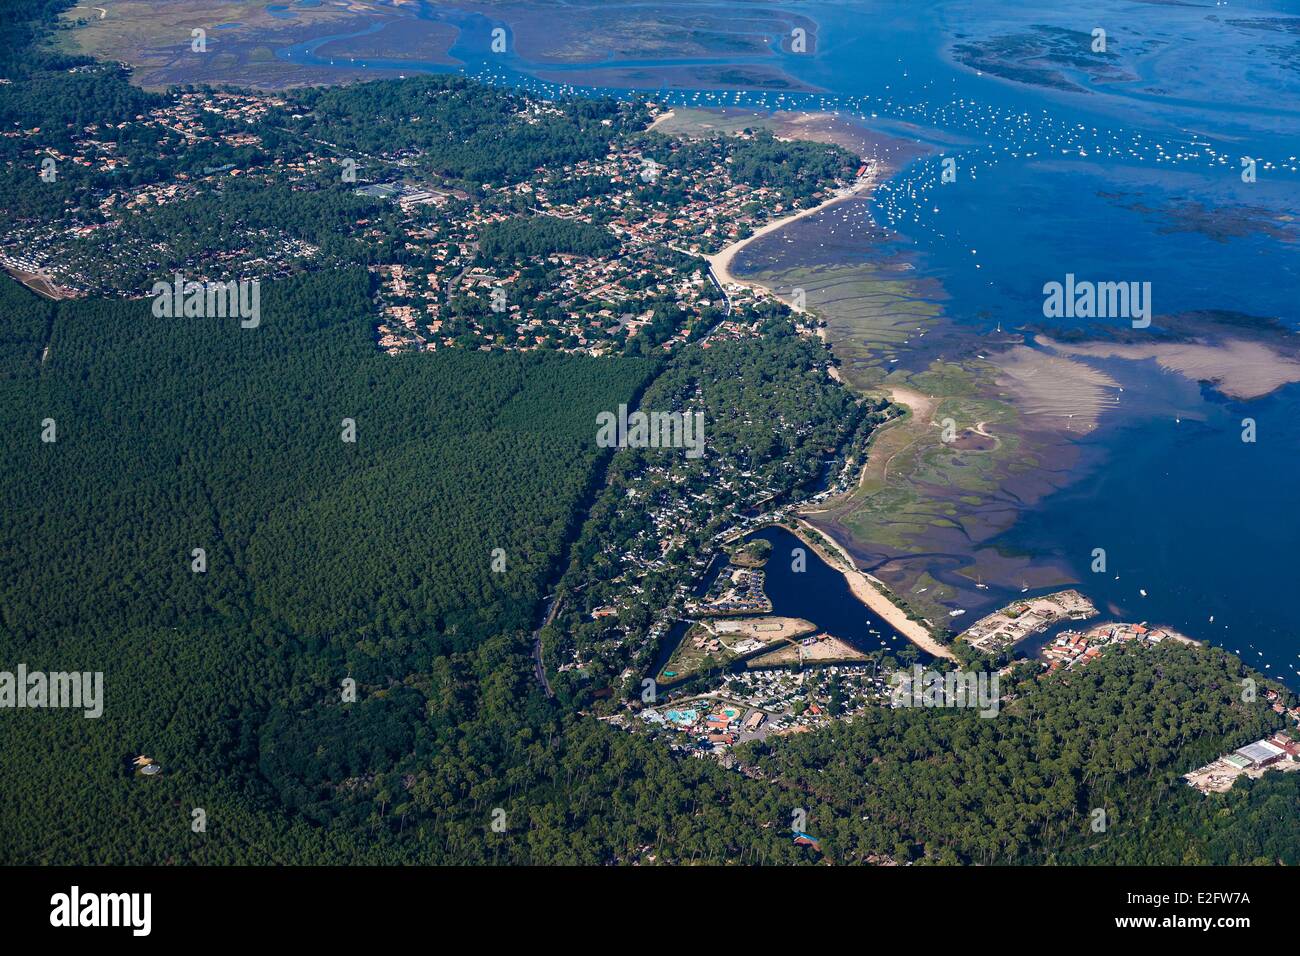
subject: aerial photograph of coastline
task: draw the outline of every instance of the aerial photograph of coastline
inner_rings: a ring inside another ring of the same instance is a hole
[[[850,867],[873,893],[941,892],[999,905],[1007,894],[1097,892],[1088,918],[1107,928],[1255,929],[1280,915],[1261,893],[1297,888],[1247,875],[1300,864],[1300,632],[1290,564],[1300,540],[1300,2],[1292,0],[243,0],[0,0],[0,487],[0,871],[32,880],[17,922],[164,937],[189,891],[242,899],[273,868],[303,868],[302,892],[340,900],[346,865],[400,894],[405,867]]]

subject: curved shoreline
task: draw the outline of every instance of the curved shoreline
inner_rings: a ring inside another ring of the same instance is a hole
[[[764,236],[782,229],[798,220],[821,212],[839,203],[858,196],[874,188],[877,183],[878,163],[868,160],[866,173],[851,186],[838,190],[830,197],[814,206],[799,210],[790,215],[766,224],[746,237],[726,247],[717,253],[702,257],[708,262],[719,282],[724,285],[731,284],[742,288],[759,289],[775,295],[772,289],[758,282],[737,279],[730,271],[730,266],[736,257],[745,247]],[[796,312],[803,312],[808,310],[790,305]]]
[[[830,535],[795,515],[795,526],[784,525],[829,565],[842,573],[855,597],[915,645],[935,658],[955,661],[956,657],[952,650],[935,639],[923,625],[913,620],[858,568],[845,548]],[[727,285],[762,291],[775,296],[774,290],[760,282],[739,279],[731,273],[730,267],[736,256],[752,243],[801,219],[814,215],[840,203],[867,193],[877,185],[881,167],[878,161],[865,160],[867,171],[850,186],[840,189],[822,202],[766,224],[748,236],[705,258],[724,293]],[[890,391],[891,399],[899,403],[902,395],[911,401],[900,401],[915,415],[929,415],[936,402],[914,390],[895,385]],[[831,377],[843,383],[839,370],[832,365],[829,369]],[[809,533],[814,533],[828,542],[833,554]],[[809,310],[787,302],[795,312],[803,313]],[[826,342],[825,329],[818,329],[819,337]],[[654,127],[665,116],[655,119]]]
[[[835,538],[796,516],[794,527],[784,526],[815,551],[822,560],[843,574],[854,596],[866,607],[878,615],[914,644],[934,657],[955,661],[957,657],[949,647],[940,643],[918,622],[910,619],[905,612],[874,584],[866,573],[858,569],[849,554]],[[828,542],[833,551],[829,552],[809,531]]]

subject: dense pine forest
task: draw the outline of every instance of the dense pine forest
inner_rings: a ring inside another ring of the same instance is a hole
[[[523,99],[466,79],[451,77],[416,77],[408,80],[372,82],[339,89],[309,89],[295,92],[294,105],[312,116],[301,133],[320,136],[360,153],[418,147],[418,167],[468,185],[525,179],[536,167],[556,168],[583,160],[603,157],[614,138],[624,131],[645,126],[645,112],[621,112],[616,101],[575,99],[537,112],[524,127],[510,121],[524,105]]]
[[[639,521],[611,498],[633,456],[618,459],[594,443],[596,414],[653,393],[678,402],[704,388],[711,412],[733,415],[712,449],[747,468],[779,462],[784,491],[806,489],[837,442],[868,413],[825,374],[826,351],[776,316],[762,337],[644,358],[454,350],[386,357],[375,348],[367,254],[332,237],[329,222],[358,215],[352,196],[261,206],[261,215],[312,220],[338,267],[263,282],[260,325],[246,330],[233,320],[155,318],[146,299],[47,300],[0,276],[0,669],[103,671],[104,716],[54,710],[0,710],[0,864],[686,863],[1035,862],[1297,862],[1297,774],[1277,775],[1207,798],[1184,787],[1177,775],[1282,723],[1265,703],[1241,702],[1242,662],[1221,651],[1171,647],[1107,655],[1080,674],[1020,677],[1016,699],[996,721],[965,713],[889,709],[815,733],[773,739],[742,752],[746,773],[674,754],[654,740],[610,727],[588,712],[593,689],[566,675],[552,699],[533,677],[532,636],[550,590],[576,567],[600,561],[600,531]],[[501,146],[491,119],[520,105],[500,92],[457,80],[409,132],[432,81],[418,79],[294,94],[360,151],[436,124],[448,147],[420,161],[468,185],[601,153],[629,115],[604,102],[567,104],[542,117],[530,138]],[[148,98],[120,71],[37,51],[65,2],[3,0],[0,113],[6,129],[39,117],[52,128],[135,113]],[[4,208],[34,214],[46,203],[72,204],[89,184],[74,176],[42,193],[28,160],[2,152]],[[568,248],[593,236],[534,219],[529,227],[501,226],[498,251]],[[747,149],[743,175],[804,197],[809,182],[762,140]],[[219,238],[223,216],[260,207],[237,189],[193,234],[196,250]],[[790,822],[799,807],[821,850],[792,844]],[[150,779],[131,772],[130,758],[150,755],[164,770]],[[1099,806],[1112,821],[1103,834],[1087,825]]]
[[[617,248],[617,242],[606,230],[588,223],[561,219],[550,216],[534,216],[527,218],[513,219],[494,224],[485,230],[480,240],[480,252],[490,259],[497,260],[563,253],[591,256],[609,252]]]
[[[1169,807],[1184,807],[1181,774],[1281,725],[1268,709],[1241,701],[1241,664],[1218,649],[1167,644],[1157,648],[1123,648],[1079,672],[1039,681],[1030,663],[1017,699],[994,720],[971,711],[907,709],[875,713],[820,733],[799,735],[772,747],[754,743],[745,756],[788,785],[809,793],[836,809],[826,824],[846,860],[863,859],[894,839],[893,858],[899,861],[921,858],[986,864],[1034,858],[1042,847],[1074,846],[1089,840],[1093,859],[1114,862],[1121,851],[1104,834],[1132,833],[1138,820],[1162,817]],[[1105,812],[1105,830],[1091,833],[1092,813]]]

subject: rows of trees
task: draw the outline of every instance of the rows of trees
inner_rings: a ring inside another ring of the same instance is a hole
[[[627,399],[649,370],[645,362],[463,353],[392,360],[374,352],[368,333],[366,276],[358,271],[299,278],[264,289],[262,325],[251,331],[217,319],[158,320],[143,302],[48,304],[6,282],[5,323],[35,329],[55,310],[50,354],[44,365],[27,342],[15,347],[2,388],[6,450],[0,488],[8,503],[0,532],[4,661],[105,672],[109,696],[102,719],[27,711],[0,727],[5,754],[33,756],[4,762],[4,830],[33,835],[5,843],[6,860],[345,859],[369,839],[398,859],[532,859],[529,840],[590,861],[632,851],[647,824],[629,807],[617,836],[605,832],[611,794],[590,782],[584,747],[625,753],[630,782],[648,745],[567,717],[542,700],[528,672],[526,630],[578,502],[593,477],[595,411]],[[510,808],[515,838],[489,854],[486,803]],[[138,751],[159,759],[166,772],[149,782],[122,775],[123,758]],[[214,827],[205,842],[171,801],[207,808]],[[664,788],[672,763],[662,754],[645,799]],[[358,681],[358,703],[344,704],[339,689],[346,675]],[[341,441],[341,418],[356,420],[357,443]],[[206,548],[207,571],[192,571],[192,547]],[[58,423],[55,443],[39,440],[45,417]],[[494,547],[504,552],[504,571],[493,571]],[[590,827],[589,841],[574,840],[574,828]]]
[[[1027,860],[1088,845],[1124,847],[1128,829],[1176,835],[1183,804],[1165,799],[1180,772],[1271,727],[1271,712],[1239,702],[1240,664],[1225,654],[1168,647],[1119,655],[1032,687],[999,719],[930,711],[883,712],[746,753],[771,779],[758,782],[599,724],[543,697],[531,674],[528,628],[600,472],[592,434],[595,411],[631,399],[650,371],[646,362],[460,352],[389,359],[373,351],[366,318],[367,278],[361,270],[288,279],[264,290],[262,326],[248,331],[227,320],[155,320],[143,302],[49,303],[5,282],[0,477],[0,661],[36,669],[104,671],[107,691],[104,717],[22,710],[0,722],[0,823],[4,862],[341,862],[346,860],[481,862],[815,860],[784,835],[793,807],[804,808],[829,857],[853,862],[876,852],[949,862]],[[709,350],[667,370],[655,389],[693,388],[707,375],[735,423],[710,434],[721,450],[757,466],[759,453],[813,464],[835,429],[782,448],[792,432],[733,412],[773,401],[793,420],[831,422],[845,411],[789,367],[808,343],[779,336]],[[1204,843],[1208,859],[1286,852],[1289,829],[1276,824],[1262,849]],[[125,759],[143,751],[166,768],[152,781],[126,775]],[[1112,814],[1106,844],[1087,835],[1095,805]],[[1252,820],[1276,802],[1271,786],[1235,813]],[[33,332],[50,326],[50,354],[42,364]],[[208,833],[190,832],[192,808],[208,812]],[[578,546],[577,565],[603,560],[599,547]],[[358,442],[341,441],[341,418],[356,420]],[[206,548],[207,571],[192,571],[192,548]],[[40,441],[44,419],[57,422],[57,442]],[[358,682],[355,704],[341,695],[347,677]],[[494,810],[504,810],[505,833],[491,830]],[[492,548],[503,549],[504,571],[493,571]]]

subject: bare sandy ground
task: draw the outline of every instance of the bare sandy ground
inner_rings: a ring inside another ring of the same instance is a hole
[[[33,273],[6,266],[5,271],[12,277],[33,291],[45,298],[57,301],[74,297],[71,293],[56,284],[51,277],[43,273]]]
[[[892,402],[906,406],[910,409],[915,419],[922,423],[929,424],[938,401],[934,397],[925,395],[915,389],[899,385],[889,387],[889,394]]]
[[[759,667],[767,665],[796,663],[802,661],[857,661],[866,659],[866,655],[840,639],[828,634],[820,634],[815,644],[805,647],[798,643],[792,643],[749,660],[750,667]]]
[[[675,111],[670,109],[658,115],[647,128],[647,131],[652,131],[662,125],[671,121],[676,116]]]
[[[908,618],[906,613],[889,599],[870,579],[866,574],[858,569],[846,550],[830,535],[799,518],[795,533],[825,561],[844,575],[854,596],[912,642],[935,657],[956,660],[955,655],[949,648],[935,640],[921,624]],[[829,553],[809,531],[830,542],[833,551]]]
[[[1113,406],[1119,385],[1111,376],[1084,363],[1049,354],[1024,346],[1016,346],[996,359],[1000,370],[997,384],[1013,393],[1016,406],[1022,413],[1040,424],[1063,430],[1085,432],[1094,429],[1103,410]]]
[[[720,637],[731,639],[754,639],[768,643],[777,642],[803,636],[816,630],[816,626],[810,622],[803,619],[777,616],[762,616],[764,617],[707,619],[700,622],[711,632]]]
[[[1200,342],[1178,343],[1125,344],[1100,342],[1077,344],[1061,343],[1041,335],[1036,341],[1063,356],[1140,360],[1153,359],[1162,367],[1196,381],[1210,381],[1226,396],[1239,399],[1251,399],[1263,396],[1289,383],[1300,381],[1300,363],[1259,342],[1243,339],[1228,339],[1218,344]]]
[[[801,133],[804,137],[821,141],[844,143],[844,136],[837,136],[833,130],[827,128],[827,124],[835,122],[835,116],[831,113],[823,111],[804,112],[781,117],[786,128],[814,127]]]

